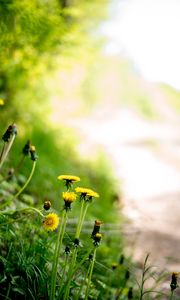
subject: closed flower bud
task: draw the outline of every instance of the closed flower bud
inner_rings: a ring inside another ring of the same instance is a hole
[[[30,148],[30,154],[31,160],[36,161],[38,157],[37,155],[35,146],[31,145]]]
[[[99,246],[100,240],[101,242],[102,234],[98,233],[96,233],[93,238],[94,242],[93,242],[95,246]]]
[[[177,281],[179,273],[177,272],[173,272],[172,275],[170,286],[171,287],[171,291],[175,290],[178,286]]]
[[[30,154],[31,144],[30,140],[29,139],[24,146],[22,150],[22,151],[24,155],[24,156],[28,156]]]
[[[51,203],[48,199],[47,201],[45,201],[43,206],[45,210],[49,210],[51,207]]]
[[[4,142],[9,142],[10,137],[12,136],[10,135],[16,135],[17,133],[17,129],[15,124],[13,124],[9,126],[6,131],[3,135],[2,138]]]

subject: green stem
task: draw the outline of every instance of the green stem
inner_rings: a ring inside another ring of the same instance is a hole
[[[73,276],[74,267],[76,262],[77,254],[77,248],[74,248],[73,250],[71,263],[69,267],[68,273],[68,277],[67,279],[65,292],[63,300],[69,299],[69,295],[70,287],[71,280]]]
[[[4,141],[3,146],[0,156],[0,163],[1,163],[4,152],[5,148],[5,144],[6,145]]]
[[[33,161],[33,164],[31,172],[26,182],[22,188],[14,195],[13,199],[18,197],[23,191],[27,186],[32,178],[32,176],[33,176],[36,165],[36,161]]]
[[[60,281],[60,285],[59,283],[60,286],[58,295],[58,299],[61,299],[61,294],[63,286],[63,282],[65,282],[65,280],[64,279],[67,268],[68,262],[68,257],[70,257],[66,254],[64,267],[62,277]]]
[[[66,225],[67,217],[67,213],[64,209],[63,211],[60,228],[59,227],[58,236],[56,242],[54,258],[53,259],[52,272],[51,281],[50,296],[50,300],[54,300],[56,285],[57,272],[59,259],[63,239]]]
[[[79,238],[80,234],[80,230],[81,220],[83,215],[84,205],[85,204],[84,200],[82,200],[80,214],[79,215],[78,222],[76,230],[75,238]]]
[[[171,291],[170,300],[174,299],[173,298],[174,290]]]
[[[79,227],[79,233],[78,231],[80,237],[80,234],[84,220],[86,215],[89,204],[89,202],[85,202],[84,209],[84,211],[82,215],[81,221]]]
[[[92,260],[90,267],[89,275],[88,276],[88,282],[85,294],[85,300],[89,299],[88,298],[89,289],[91,281],[93,270],[95,261],[97,248],[95,247]]]
[[[5,152],[3,148],[3,153],[1,153],[0,168],[1,168],[10,150],[10,148],[11,148],[13,143],[16,136],[17,135],[13,134],[11,139],[7,146],[7,149],[6,147]]]

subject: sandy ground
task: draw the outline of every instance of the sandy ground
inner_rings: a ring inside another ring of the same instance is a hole
[[[79,135],[81,141],[79,145],[79,150],[85,157],[94,155],[97,150],[104,150],[112,164],[114,172],[119,180],[124,208],[123,209],[124,214],[128,217],[133,233],[128,235],[127,240],[129,247],[129,251],[133,253],[135,259],[139,260],[143,259],[146,253],[150,253],[152,258],[159,266],[165,266],[173,270],[180,269],[180,174],[180,118],[159,96],[155,91],[154,99],[155,105],[160,114],[160,120],[156,121],[148,121],[139,116],[136,112],[129,108],[120,108],[112,103],[100,103],[88,116],[79,118],[71,118],[66,120],[66,125],[74,127]]]

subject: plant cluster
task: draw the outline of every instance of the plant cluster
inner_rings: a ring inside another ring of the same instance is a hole
[[[165,275],[157,277],[156,282],[151,288],[145,286],[148,279],[156,275],[147,264],[148,260],[148,255],[141,270],[142,275],[141,281],[136,280],[136,271],[130,259],[121,253],[118,261],[112,264],[111,252],[113,252],[113,245],[110,238],[106,236],[106,230],[102,231],[105,223],[97,218],[91,226],[91,233],[87,235],[83,231],[86,215],[90,206],[95,205],[100,195],[91,188],[80,186],[80,177],[73,175],[60,175],[57,179],[61,182],[60,186],[64,186],[60,195],[63,204],[60,211],[54,208],[50,200],[46,199],[42,205],[36,204],[31,196],[23,193],[32,178],[38,158],[34,145],[28,140],[22,150],[22,156],[16,168],[7,175],[1,175],[0,188],[0,229],[1,233],[0,248],[0,299],[19,299],[45,299],[49,300],[62,299],[66,300],[73,299],[114,299],[118,300],[167,299],[176,299],[176,290],[178,286],[178,273],[173,271],[168,296],[161,290],[157,290],[157,285]],[[0,156],[0,168],[2,169],[17,134],[16,124],[11,124],[2,136],[3,144]],[[18,174],[27,156],[32,162],[32,169],[24,182]],[[78,215],[73,229],[68,227],[74,204],[78,205]]]

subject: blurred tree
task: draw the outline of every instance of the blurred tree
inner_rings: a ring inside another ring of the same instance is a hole
[[[32,109],[36,102],[43,106],[46,97],[43,93],[43,78],[52,68],[56,68],[58,59],[74,56],[78,49],[82,49],[86,50],[90,42],[90,36],[95,37],[94,30],[99,22],[106,16],[108,0],[93,0],[91,1],[83,0],[0,0],[0,63],[1,67],[0,74],[0,98],[4,99],[9,109],[5,105],[2,117],[11,119],[15,114],[16,118],[22,117],[24,111],[28,109]]]

